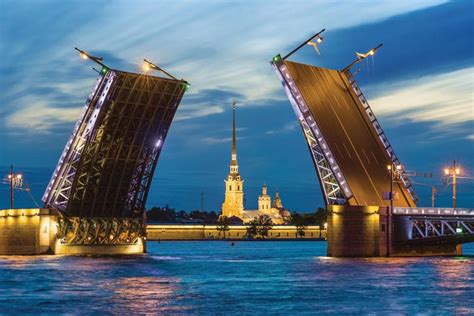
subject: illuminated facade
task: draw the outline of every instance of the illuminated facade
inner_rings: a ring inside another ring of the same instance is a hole
[[[283,224],[287,219],[289,213],[283,207],[277,191],[275,199],[276,203],[272,208],[271,198],[268,194],[266,184],[263,185],[261,194],[258,199],[258,210],[244,210],[244,203],[243,180],[239,173],[239,167],[237,159],[236,142],[235,111],[235,102],[233,105],[233,118],[232,141],[232,152],[230,166],[230,172],[225,181],[225,198],[222,207],[221,215],[228,217],[237,217],[241,219],[246,223],[261,215],[268,215],[272,220],[274,224]]]

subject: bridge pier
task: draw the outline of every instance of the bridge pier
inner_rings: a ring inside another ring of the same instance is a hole
[[[105,242],[103,235],[101,240],[94,241],[93,232],[99,228],[97,219],[84,219],[80,220],[75,218],[66,220],[51,209],[7,209],[0,211],[0,255],[20,255],[69,254],[76,255],[81,254],[85,255],[92,254],[110,255],[123,254],[138,254],[146,252],[146,239],[141,232],[139,236],[130,234],[132,224],[136,224],[135,220],[119,219],[101,219],[98,221],[109,225],[100,231],[108,231],[106,239],[113,235],[110,242]],[[89,222],[94,225],[88,227]],[[128,222],[129,226],[125,226]]]
[[[382,224],[384,231],[387,226],[383,221],[385,217],[381,218],[379,212],[379,206],[357,206],[335,205],[328,206],[328,236],[327,255],[334,257],[371,257],[384,256],[387,254],[386,243],[386,239],[381,232]]]

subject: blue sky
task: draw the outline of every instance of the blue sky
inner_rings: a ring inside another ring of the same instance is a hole
[[[455,158],[468,175],[474,175],[474,105],[472,92],[474,87],[474,1],[468,1],[174,1],[1,1],[0,6],[0,172],[5,175],[10,162],[24,173],[38,202],[95,79],[91,64],[79,59],[73,47],[79,47],[104,57],[108,66],[139,72],[140,59],[149,58],[180,78],[188,80],[192,85],[183,100],[164,146],[148,201],[148,206],[169,204],[177,208],[189,210],[199,208],[200,192],[205,193],[205,208],[220,210],[230,155],[231,99],[237,99],[240,103],[237,115],[238,133],[238,156],[241,174],[245,178],[246,208],[257,208],[256,199],[262,183],[266,181],[272,194],[278,187],[285,206],[293,210],[311,211],[324,203],[307,148],[289,103],[268,61],[276,54],[288,52],[308,36],[322,28],[327,29],[319,57],[309,45],[293,56],[291,60],[340,69],[355,59],[354,51],[365,51],[382,42],[384,46],[372,61],[360,65],[359,82],[403,164],[410,170],[434,173],[434,179],[415,179],[420,182],[441,184],[440,170]],[[463,179],[459,187],[458,206],[474,206],[474,187],[471,180]],[[449,188],[442,185],[438,199],[439,205],[448,206],[450,202]],[[418,190],[423,205],[429,205],[430,189],[421,185]],[[0,207],[8,207],[8,186],[0,187]],[[17,206],[31,206],[32,202],[20,191]]]

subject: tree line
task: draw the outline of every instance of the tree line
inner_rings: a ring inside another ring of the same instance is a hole
[[[154,207],[146,212],[147,217],[147,221],[151,222],[170,223],[197,223],[211,225],[216,225],[216,229],[226,238],[226,232],[230,230],[230,225],[242,225],[242,221],[237,218],[229,218],[225,216],[219,216],[216,212],[212,211],[208,212],[204,211],[195,210],[188,213],[182,210],[177,212],[172,208],[167,205],[164,207]],[[325,208],[318,208],[314,213],[299,213],[295,212],[291,213],[290,220],[287,224],[296,226],[296,233],[298,237],[304,237],[307,226],[314,225],[323,227],[327,221],[327,214]],[[274,224],[269,216],[265,215],[260,215],[247,224],[246,236],[251,239],[255,238],[259,238],[263,239],[267,237]]]
[[[153,207],[146,212],[147,220],[149,222],[172,223],[189,223],[212,224],[218,224],[219,214],[214,211],[206,211],[194,210],[190,212],[187,212],[183,210],[177,211],[166,204],[164,207]],[[291,212],[290,220],[288,224],[298,226],[308,226],[312,225],[323,226],[327,221],[326,209],[322,208],[317,208],[315,212],[303,213]],[[236,225],[236,221],[232,221],[232,225]]]

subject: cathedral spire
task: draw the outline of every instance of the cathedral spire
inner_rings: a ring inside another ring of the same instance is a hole
[[[236,160],[237,159],[236,146],[236,130],[235,117],[236,101],[234,100],[232,105],[233,107],[233,130],[232,139],[232,160]]]

